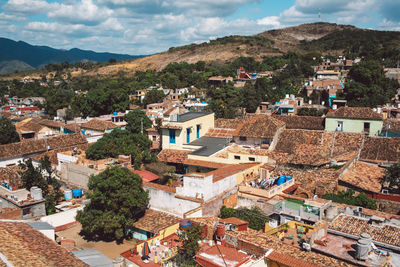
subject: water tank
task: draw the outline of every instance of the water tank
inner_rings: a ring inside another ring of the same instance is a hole
[[[118,115],[118,113],[117,112],[113,112],[113,115]]]
[[[32,187],[31,186],[30,192],[33,199],[34,200],[42,200],[43,198],[42,193],[42,189],[36,186]]]
[[[64,191],[64,196],[66,201],[67,199],[67,201],[72,199],[73,195],[72,194],[72,190],[68,189]]]
[[[217,229],[216,234],[217,238],[222,239],[224,238],[225,232],[225,225],[222,223],[221,223],[217,225]]]
[[[285,183],[286,179],[287,178],[283,175],[282,175],[278,178],[277,183],[278,186],[284,183]]]
[[[332,107],[333,110],[336,110],[337,108],[337,104],[333,104]]]
[[[325,214],[326,218],[330,220],[334,218],[338,213],[338,209],[337,206],[331,206],[325,210]]]
[[[189,220],[187,219],[183,219],[185,220],[181,220],[179,224],[179,229],[182,230],[186,229],[187,228],[191,228],[192,226],[192,222]]]
[[[82,197],[82,189],[73,189],[72,192],[73,197],[76,198]]]
[[[292,180],[292,177],[290,176],[286,176],[286,179],[284,180],[288,181]]]
[[[356,258],[359,260],[367,260],[370,250],[371,243],[370,240],[362,238],[361,238],[357,241],[356,248]]]

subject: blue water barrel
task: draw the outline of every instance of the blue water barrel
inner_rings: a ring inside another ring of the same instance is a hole
[[[73,197],[76,198],[82,197],[82,189],[73,189],[72,192]]]
[[[290,176],[286,176],[286,181],[288,181],[292,180],[292,177]]]
[[[286,180],[284,175],[282,175],[278,178],[277,183],[278,186],[284,183],[285,183]]]
[[[113,112],[113,115],[118,115],[118,112]]]
[[[189,220],[187,219],[183,219],[185,220],[181,220],[179,224],[179,228],[182,230],[188,228],[192,228],[192,222]]]
[[[69,201],[67,200],[71,200],[73,195],[72,196],[72,191],[69,189],[68,189],[64,191],[64,194],[65,200]]]

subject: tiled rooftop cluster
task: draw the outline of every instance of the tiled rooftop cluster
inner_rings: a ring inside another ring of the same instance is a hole
[[[248,228],[247,231],[229,231],[225,233],[235,238],[242,243],[252,244],[263,249],[264,253],[270,249],[271,249],[280,254],[289,265],[287,266],[353,266],[345,262],[313,252],[309,252],[300,250],[294,246],[285,244],[275,237],[258,231],[253,230]],[[214,225],[218,218],[212,217],[204,217],[200,218],[194,218],[193,220],[209,227],[208,233],[214,233],[216,229]],[[279,256],[275,259],[281,258]]]
[[[158,155],[158,159],[161,161],[177,163],[182,163],[188,156],[188,155],[191,151],[180,150],[168,149],[163,149]]]
[[[340,180],[349,184],[357,187],[361,189],[361,190],[365,190],[369,192],[380,193],[382,186],[382,180],[385,175],[385,169],[378,167],[374,165],[362,162],[356,161],[340,178]]]
[[[236,136],[246,137],[253,138],[268,138],[272,139],[279,128],[284,127],[285,123],[273,117],[268,116],[264,115],[255,116],[249,120],[242,123],[238,125],[233,135]]]
[[[393,225],[375,226],[370,224],[368,219],[361,218],[340,214],[329,226],[330,229],[349,234],[359,237],[361,233],[366,233],[370,234],[373,240],[379,242],[395,246],[400,247],[400,227],[392,226]]]
[[[16,143],[13,143],[4,145],[0,145],[0,159],[15,157],[23,155],[27,155],[36,153],[45,152],[52,149],[57,149],[69,147],[87,143],[87,141],[79,132],[78,134],[62,135],[46,139],[32,140],[28,140]]]
[[[0,253],[14,266],[33,266],[37,267],[62,266],[85,266],[89,266],[74,256],[56,243],[45,236],[44,235],[27,224],[22,222],[0,222]],[[0,264],[2,261],[0,258]]]
[[[286,129],[295,129],[316,130],[323,130],[325,129],[324,124],[324,120],[326,120],[322,117],[312,116],[295,116],[297,115],[289,116],[283,116],[277,115],[272,117],[284,122],[286,126]]]
[[[360,159],[367,161],[374,162],[380,162],[384,161],[391,162],[395,162],[400,163],[400,138],[371,137],[366,137],[364,143],[363,147],[360,154]]]
[[[89,129],[97,131],[103,131],[111,129],[118,128],[118,126],[111,122],[103,120],[93,119],[83,124],[82,123],[81,128]]]
[[[341,118],[358,119],[366,119],[379,120],[383,120],[383,119],[382,115],[378,113],[373,111],[371,108],[367,107],[341,107],[336,110],[329,112],[328,111],[327,117]]]

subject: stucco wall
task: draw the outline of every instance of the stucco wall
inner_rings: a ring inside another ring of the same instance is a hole
[[[62,163],[61,168],[61,180],[62,180],[68,183],[84,189],[87,189],[87,185],[89,180],[90,175],[94,174],[94,176],[97,172],[96,170],[89,168],[85,166],[79,165],[72,163]]]
[[[182,128],[180,130],[176,130],[175,144],[171,144],[169,138],[169,129],[162,129],[162,143],[163,149],[183,149],[182,146],[187,143],[186,129],[191,128],[190,138],[190,142],[191,142],[197,139],[196,132],[196,125],[201,125],[200,130],[200,137],[204,136],[209,129],[214,127],[214,115],[213,113],[191,120],[184,122],[169,122],[168,124],[177,126]]]
[[[177,188],[177,194],[184,196],[197,198],[201,198],[206,201],[214,197],[223,192],[236,186],[237,182],[237,175],[235,174],[213,183],[213,177],[211,176],[204,177],[199,177],[185,176],[183,180],[183,187]]]
[[[343,132],[358,133],[363,133],[364,129],[364,122],[366,122],[370,123],[370,131],[369,135],[372,136],[377,136],[381,132],[383,124],[383,121],[375,120],[358,120],[354,119],[336,118],[326,118],[325,125],[325,130],[331,132],[336,131],[338,124],[339,120],[343,122]]]
[[[165,212],[183,218],[185,213],[196,208],[200,206],[200,203],[195,202],[188,200],[176,198],[174,193],[164,191],[144,186],[144,189],[149,192],[150,202],[150,207],[153,209]]]

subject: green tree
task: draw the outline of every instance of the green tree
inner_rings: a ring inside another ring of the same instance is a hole
[[[13,142],[18,142],[21,140],[20,139],[15,127],[10,120],[4,117],[0,117],[0,145],[4,144],[15,143]]]
[[[342,203],[350,205],[360,206],[366,208],[373,209],[377,209],[376,201],[373,199],[369,197],[364,193],[363,192],[356,196],[354,196],[355,192],[354,190],[350,190],[344,191],[339,191],[337,194],[331,193],[326,194],[322,197],[325,199],[332,200],[333,202]]]
[[[385,180],[383,181],[388,183],[390,188],[397,187],[399,190],[400,184],[400,164],[396,164],[387,168],[386,171],[384,179]]]
[[[164,99],[165,95],[163,91],[162,90],[152,89],[154,90],[150,90],[145,96],[142,103],[145,108],[148,104],[157,103],[161,103]]]
[[[132,133],[135,134],[144,133],[144,131],[152,126],[152,124],[151,120],[147,117],[146,113],[142,111],[137,109],[137,110],[130,111],[129,113],[124,116],[124,120],[127,122],[126,129]]]
[[[183,262],[186,266],[191,263],[193,258],[199,250],[200,248],[198,241],[201,240],[202,234],[202,229],[200,225],[198,224],[193,224],[192,227],[188,227],[183,231],[179,233],[178,234],[181,243],[180,256],[176,258],[178,266],[182,266],[182,264],[178,264]],[[192,265],[190,266],[196,266],[194,265],[196,264]]]
[[[386,78],[384,71],[380,63],[374,60],[366,60],[352,67],[348,75],[349,82],[346,83],[344,90],[345,96],[350,106],[358,106],[375,107],[378,105],[382,105],[391,101],[392,97],[396,94],[397,90],[400,86],[397,81]]]
[[[133,134],[127,130],[114,129],[111,133],[106,134],[100,139],[86,150],[86,155],[88,159],[96,160],[103,159],[111,157],[115,158],[119,155],[131,155],[132,163],[136,168],[140,168],[141,163],[147,163],[155,161],[156,156],[149,151],[150,147],[152,143],[146,135],[138,134]]]
[[[24,187],[29,191],[31,187],[36,186],[42,189],[43,196],[46,201],[45,203],[47,215],[52,214],[56,212],[55,204],[61,199],[63,195],[60,190],[61,186],[58,180],[53,177],[53,170],[49,158],[46,156],[40,159],[39,167],[34,167],[31,158],[19,164],[20,169],[21,180]]]
[[[91,176],[89,180],[88,187],[90,191],[87,196],[90,201],[83,210],[78,212],[77,219],[82,225],[81,235],[88,240],[105,240],[107,241],[116,240],[120,242],[127,237],[125,234],[127,230],[133,227],[133,223],[139,218],[144,215],[145,210],[148,208],[149,200],[148,192],[143,189],[141,178],[126,168],[112,167],[95,176]]]

